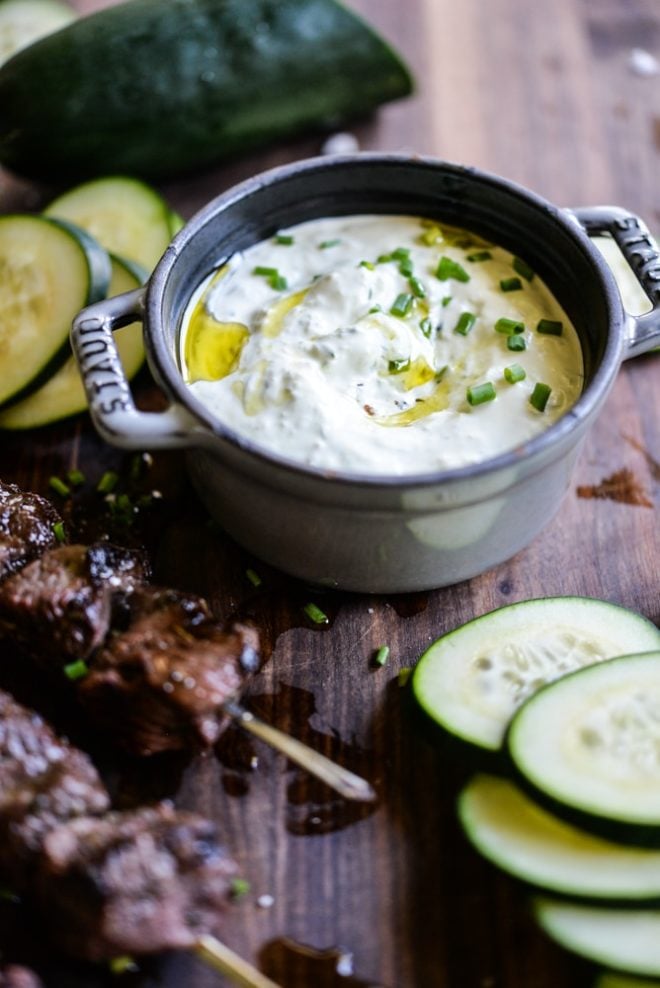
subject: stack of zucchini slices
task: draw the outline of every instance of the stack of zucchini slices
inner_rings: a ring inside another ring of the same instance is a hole
[[[497,773],[473,776],[458,797],[458,815],[465,833],[474,847],[492,863],[534,889],[533,912],[542,929],[565,948],[605,968],[596,988],[651,988],[660,986],[660,629],[639,615],[619,606],[589,598],[566,597],[534,600],[508,606],[477,619],[438,639],[421,658],[411,681],[415,698],[427,715],[448,733],[480,749]]]
[[[80,309],[104,298],[138,288],[144,282],[182,222],[157,193],[145,184],[132,178],[111,177],[85,183],[57,198],[43,214],[7,215],[0,217],[0,289],[3,301],[0,324],[0,429],[21,430],[42,426],[83,411],[88,405],[68,339],[72,321]],[[120,330],[117,335],[118,349],[128,380],[134,376],[145,359],[141,326],[135,323]]]

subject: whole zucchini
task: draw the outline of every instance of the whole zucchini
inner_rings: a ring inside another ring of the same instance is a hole
[[[159,179],[212,164],[222,158],[311,127],[328,127],[411,92],[411,78],[403,62],[369,26],[335,0],[162,0],[132,0],[82,19],[16,54],[0,70],[0,162],[20,174],[38,178],[73,180],[115,171]]]

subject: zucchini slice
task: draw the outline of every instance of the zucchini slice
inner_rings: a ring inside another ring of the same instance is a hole
[[[660,977],[660,911],[651,910],[614,909],[601,906],[589,906],[567,903],[542,897],[534,901],[534,911],[537,922],[548,935],[566,949],[585,958],[618,971],[650,977]]]
[[[87,401],[75,358],[71,355],[62,367],[35,392],[0,413],[0,429],[11,430],[22,430],[40,427],[84,411],[87,407]],[[115,335],[120,358],[128,380],[135,376],[144,360],[144,351],[142,327],[140,323],[132,323],[118,330]],[[112,275],[108,295],[113,296],[137,288],[146,281],[147,275],[145,271],[117,257],[112,257]]]
[[[17,401],[36,389],[62,365],[70,354],[69,335],[72,320],[80,309],[105,297],[110,279],[110,261],[106,252],[87,234],[71,225],[33,215],[9,215],[0,217],[0,351],[3,372],[0,378],[0,408]]]
[[[660,988],[660,981],[656,980],[641,979],[636,977],[612,972],[604,972],[598,978],[593,988]]]
[[[21,49],[26,47],[38,39],[54,32],[67,25],[77,18],[77,14],[69,5],[57,0],[0,0],[0,66]]]
[[[660,630],[642,616],[617,605],[590,598],[572,597],[549,597],[509,605],[471,621],[437,640],[422,656],[413,674],[412,687],[416,700],[430,718],[450,733],[490,751],[500,749],[506,728],[517,707],[541,686],[573,670],[625,653],[660,649]]]
[[[137,179],[120,176],[95,180],[76,187],[54,200],[44,211],[44,215],[70,221],[88,232],[111,253],[132,260],[151,272],[166,249],[174,233],[179,228],[180,218],[156,191]]]
[[[542,689],[523,705],[512,720],[507,737],[509,756],[525,783],[544,800],[590,828],[626,839],[637,840],[649,846],[660,845],[660,654],[660,650],[638,655],[623,656],[573,673]]]
[[[509,781],[498,777],[479,775],[470,781],[459,796],[458,811],[460,821],[469,840],[482,855],[509,874],[536,887],[574,897],[639,902],[660,902],[660,852],[628,847],[586,833],[556,818],[538,806]]]

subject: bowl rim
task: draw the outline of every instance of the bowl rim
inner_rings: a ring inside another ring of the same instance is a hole
[[[613,383],[622,361],[626,316],[614,277],[607,263],[575,216],[568,209],[559,207],[518,183],[487,171],[431,156],[381,152],[357,152],[352,154],[312,157],[271,168],[233,186],[202,207],[177,234],[156,267],[147,285],[145,304],[145,344],[149,363],[171,399],[183,406],[204,428],[206,439],[202,442],[191,433],[191,444],[213,449],[213,438],[254,460],[279,469],[287,474],[337,485],[389,489],[401,487],[413,489],[458,483],[528,464],[550,456],[555,447],[562,456],[564,442],[574,433],[577,442],[589,420],[595,416]],[[225,425],[187,387],[165,338],[161,321],[164,295],[173,267],[182,264],[186,253],[201,230],[219,214],[239,201],[296,176],[367,165],[386,168],[439,169],[448,174],[496,187],[540,212],[576,242],[588,259],[605,301],[608,317],[608,335],[602,357],[591,380],[571,407],[549,427],[527,441],[493,457],[459,467],[412,474],[379,474],[343,471],[309,465],[269,450]]]

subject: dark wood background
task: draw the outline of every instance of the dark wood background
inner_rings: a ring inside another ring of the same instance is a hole
[[[146,538],[153,548],[158,580],[206,594],[220,618],[239,613],[254,618],[274,652],[263,673],[250,686],[247,701],[266,718],[369,776],[380,792],[375,812],[345,805],[289,767],[281,757],[231,732],[218,754],[188,763],[161,761],[146,766],[120,760],[98,748],[123,804],[167,794],[218,819],[252,889],[229,911],[223,939],[288,988],[359,984],[401,988],[580,988],[591,983],[593,973],[546,940],[529,917],[526,895],[472,853],[455,823],[454,804],[465,766],[424,734],[397,679],[398,668],[410,667],[433,639],[467,619],[505,603],[551,594],[584,594],[619,602],[659,622],[660,356],[650,354],[624,366],[597,425],[591,432],[561,512],[536,541],[514,559],[472,581],[428,594],[389,599],[315,593],[260,565],[208,524],[188,485],[180,456],[160,454],[140,483],[165,495],[157,508],[145,512],[125,538]],[[629,65],[636,46],[660,56],[660,10],[655,0],[554,0],[550,3],[493,0],[350,0],[404,52],[418,78],[418,95],[352,127],[363,149],[411,150],[477,165],[523,183],[560,205],[619,204],[640,213],[652,228],[660,229],[660,76],[641,77]],[[87,487],[66,510],[75,532],[112,526],[90,488],[106,467],[127,468],[128,458],[102,445],[84,417],[16,439],[2,437],[0,476],[45,493],[49,476],[79,465],[90,478]],[[180,955],[152,961],[121,979],[59,961],[18,906],[6,902],[2,915],[6,956],[35,960],[52,988],[112,983],[142,988],[206,988],[224,982],[194,959]],[[161,188],[185,218],[228,185],[267,166],[318,153],[323,139],[317,134]],[[308,967],[282,948],[283,936],[320,948],[337,947],[353,955],[354,980],[333,975],[334,962]],[[623,469],[629,470],[648,505],[578,497],[577,486],[596,485]],[[0,210],[39,208],[54,190],[31,186],[0,172]],[[332,617],[328,630],[308,626],[301,607],[312,599]],[[391,647],[391,662],[377,672],[370,663],[374,650],[385,642]],[[144,373],[137,389],[143,401],[154,402],[153,389]],[[255,590],[244,575],[250,565],[264,578]],[[102,0],[79,0],[80,10],[99,9]],[[269,910],[256,905],[263,893],[275,898]]]

